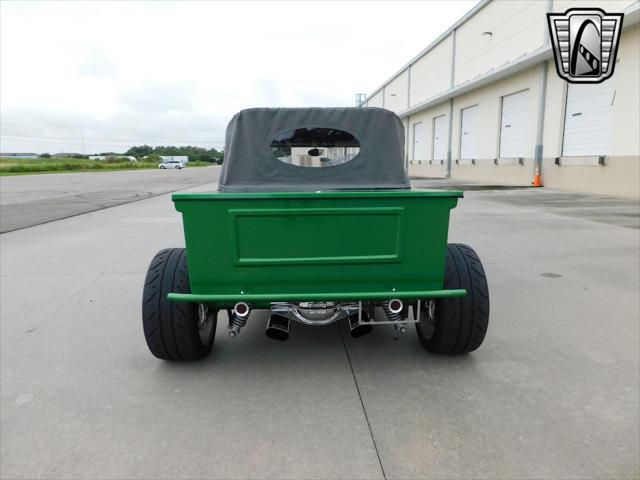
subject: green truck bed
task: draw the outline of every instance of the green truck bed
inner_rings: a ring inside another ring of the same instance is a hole
[[[466,290],[442,290],[450,211],[462,195],[459,191],[378,190],[362,191],[261,193],[201,193],[172,195],[176,209],[182,213],[188,258],[191,293],[170,293],[168,299],[179,301],[208,302],[223,306],[240,301],[251,302],[257,307],[267,307],[271,302],[408,299],[464,296]]]

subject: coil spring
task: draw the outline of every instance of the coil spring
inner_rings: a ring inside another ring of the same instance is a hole
[[[236,326],[239,327],[243,327],[245,326],[247,322],[248,316],[242,317],[237,316],[235,313],[231,315],[231,324]]]
[[[390,321],[398,322],[402,320],[401,312],[395,313],[392,312],[389,305],[391,303],[388,301],[383,301],[382,304],[381,304],[386,315]]]

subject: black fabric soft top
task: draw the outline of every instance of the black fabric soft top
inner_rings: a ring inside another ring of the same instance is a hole
[[[404,128],[399,118],[389,110],[367,107],[363,108],[262,108],[243,110],[233,117],[226,130],[224,161],[219,182],[219,190],[224,192],[314,191],[368,189],[409,189],[410,185],[404,166]],[[327,128],[341,130],[352,134],[360,143],[360,151],[351,161],[323,168],[310,168],[284,163],[277,159],[271,149],[271,143],[284,131],[303,127],[310,128]]]

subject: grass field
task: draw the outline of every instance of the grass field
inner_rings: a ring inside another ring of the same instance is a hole
[[[30,159],[0,158],[0,176],[33,174],[48,173],[61,173],[79,171],[105,171],[138,169],[149,169],[158,167],[158,162],[137,162],[137,163],[126,161],[105,161],[70,158],[46,158]],[[211,163],[203,162],[189,162],[188,167],[199,167],[212,165]]]

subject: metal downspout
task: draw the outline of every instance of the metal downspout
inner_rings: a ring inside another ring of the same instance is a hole
[[[410,120],[411,116],[409,115],[406,120],[406,124],[405,145],[405,169],[407,173],[408,176],[409,174],[409,144]]]
[[[452,166],[452,138],[453,116],[453,98],[449,98],[449,111],[448,120],[449,118],[448,135],[447,160],[446,174],[447,178],[451,178]],[[451,33],[452,37],[451,69],[450,72],[450,88],[453,88],[455,79],[455,61],[456,39],[456,29],[453,29]]]
[[[406,106],[408,109],[411,105],[410,101],[411,93],[411,77],[412,65],[409,65],[407,75],[407,104]]]
[[[410,114],[407,118],[407,124],[405,136],[406,138],[405,163],[405,168],[409,176],[409,146],[410,124]],[[407,108],[411,107],[410,106],[411,84],[411,65],[409,65],[407,73]]]
[[[540,90],[538,106],[536,141],[534,156],[533,186],[538,187],[542,186],[541,177],[543,154],[544,117],[545,116],[546,94],[548,71],[548,63],[545,61],[542,66],[542,69],[540,75]]]
[[[540,91],[539,97],[538,108],[535,151],[534,152],[534,168],[532,185],[536,187],[541,187],[542,183],[541,179],[542,175],[543,153],[544,129],[544,121],[546,102],[546,96],[548,72],[548,61],[544,61],[540,75],[540,83],[539,87]],[[545,28],[544,31],[543,45],[548,45],[550,41],[549,35],[547,33]],[[553,0],[547,0],[547,12],[550,13],[553,9]]]

